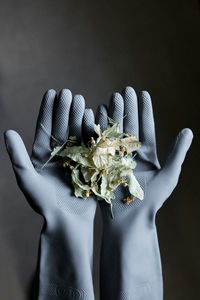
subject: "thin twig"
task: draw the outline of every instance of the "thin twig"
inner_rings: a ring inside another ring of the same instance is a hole
[[[42,123],[40,123],[40,125],[46,134],[59,144],[60,143],[54,136],[50,134]]]

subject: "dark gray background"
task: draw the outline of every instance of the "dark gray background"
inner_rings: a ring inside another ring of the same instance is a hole
[[[71,89],[73,93],[80,93],[84,95],[88,106],[95,110],[98,104],[108,102],[111,92],[120,91],[127,85],[133,86],[137,92],[142,89],[148,90],[152,96],[156,125],[159,157],[162,162],[173,139],[181,128],[190,127],[194,132],[195,138],[184,165],[178,187],[159,213],[157,220],[164,276],[165,300],[179,300],[200,299],[199,271],[200,267],[199,226],[200,205],[199,200],[199,111],[200,25],[200,6],[197,0],[173,0],[163,1],[159,0],[105,1],[77,1],[52,0],[38,1],[9,0],[0,2],[0,113],[1,131],[10,128],[17,130],[22,136],[29,150],[33,140],[36,118],[42,96],[46,89],[53,88],[58,91],[63,87]],[[23,300],[27,299],[36,262],[38,240],[42,221],[40,216],[34,213],[17,187],[13,173],[1,138],[1,170],[0,229],[0,300]],[[101,232],[101,222],[98,215],[96,228],[95,261],[99,261],[97,257]],[[97,280],[97,264],[95,264],[95,283]]]

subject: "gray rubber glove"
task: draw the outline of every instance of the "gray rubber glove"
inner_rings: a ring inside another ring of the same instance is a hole
[[[135,158],[137,165],[134,173],[144,191],[145,196],[143,201],[136,199],[128,205],[123,203],[121,200],[128,196],[127,188],[119,186],[115,192],[116,198],[113,202],[113,207],[114,219],[111,218],[109,206],[104,201],[100,202],[104,228],[101,255],[101,272],[100,276],[101,280],[101,300],[159,300],[163,299],[163,289],[161,263],[155,221],[156,214],[165,201],[170,195],[177,184],[183,161],[192,141],[193,135],[190,129],[183,129],[178,135],[168,155],[163,167],[161,168],[157,158],[155,133],[153,113],[150,96],[146,91],[141,92],[137,100],[136,92],[130,87],[126,87],[121,96],[118,92],[112,95],[108,110],[103,104],[98,108],[96,118],[96,124],[100,123],[103,130],[107,125],[107,114],[114,120],[119,122],[121,127],[121,131],[133,134],[142,142],[142,146],[139,150]]]
[[[96,207],[96,201],[92,198],[83,199],[77,198],[73,195],[73,188],[71,184],[70,176],[67,177],[60,161],[55,159],[49,162],[44,169],[40,169],[48,159],[53,148],[56,144],[55,140],[49,135],[51,135],[61,144],[66,141],[69,126],[69,136],[77,136],[80,141],[82,135],[86,136],[90,136],[90,130],[93,130],[94,116],[92,110],[85,109],[85,103],[83,97],[79,95],[75,95],[72,100],[72,95],[69,90],[63,89],[57,98],[55,90],[49,90],[45,95],[42,102],[38,119],[35,138],[31,160],[19,135],[15,131],[9,130],[5,133],[5,140],[8,152],[10,156],[17,180],[19,186],[34,210],[43,216],[44,220],[44,225],[41,233],[36,281],[35,295],[34,299],[44,300],[63,299],[94,299],[92,277],[93,228],[93,223]]]

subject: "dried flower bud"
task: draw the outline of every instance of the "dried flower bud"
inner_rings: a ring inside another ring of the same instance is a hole
[[[131,133],[127,133],[124,135],[128,137],[135,136],[130,134]]]
[[[93,169],[92,168],[88,168],[88,170],[91,174],[93,171]]]
[[[88,190],[85,192],[85,196],[88,197],[89,197],[90,193],[90,190]]]
[[[126,147],[121,147],[121,151],[123,155],[126,151],[127,150]]]
[[[91,137],[90,142],[92,145],[95,145],[96,143],[93,137]]]
[[[102,176],[104,172],[104,170],[100,170],[99,172],[100,176]]]
[[[132,195],[133,196],[128,197],[124,199],[123,200],[124,203],[128,205],[129,204],[136,198]]]
[[[67,147],[71,147],[74,146],[74,143],[70,141],[69,140],[66,144]]]
[[[63,163],[63,167],[66,167],[70,165],[70,161],[68,160]]]

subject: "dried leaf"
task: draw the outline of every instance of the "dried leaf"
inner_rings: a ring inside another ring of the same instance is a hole
[[[99,123],[98,125],[94,124],[94,130],[97,134],[100,138],[102,134]]]
[[[144,198],[144,193],[132,171],[136,168],[136,163],[133,157],[128,155],[141,147],[141,143],[137,141],[135,136],[130,134],[120,133],[120,124],[108,117],[109,125],[102,133],[100,125],[94,124],[94,130],[98,136],[96,142],[93,137],[91,139],[90,146],[86,146],[83,141],[82,141],[80,146],[71,145],[71,147],[56,147],[53,151],[51,155],[54,156],[56,155],[62,157],[64,161],[69,160],[67,163],[72,170],[71,175],[75,196],[84,198],[89,196],[91,192],[97,196],[98,200],[104,200],[110,204],[112,214],[112,201],[115,197],[114,191],[120,183],[128,187],[131,196],[125,199],[124,198],[124,203],[130,203],[136,197],[141,200]],[[76,141],[76,137],[70,137],[71,141]],[[72,165],[76,164],[75,167]]]

